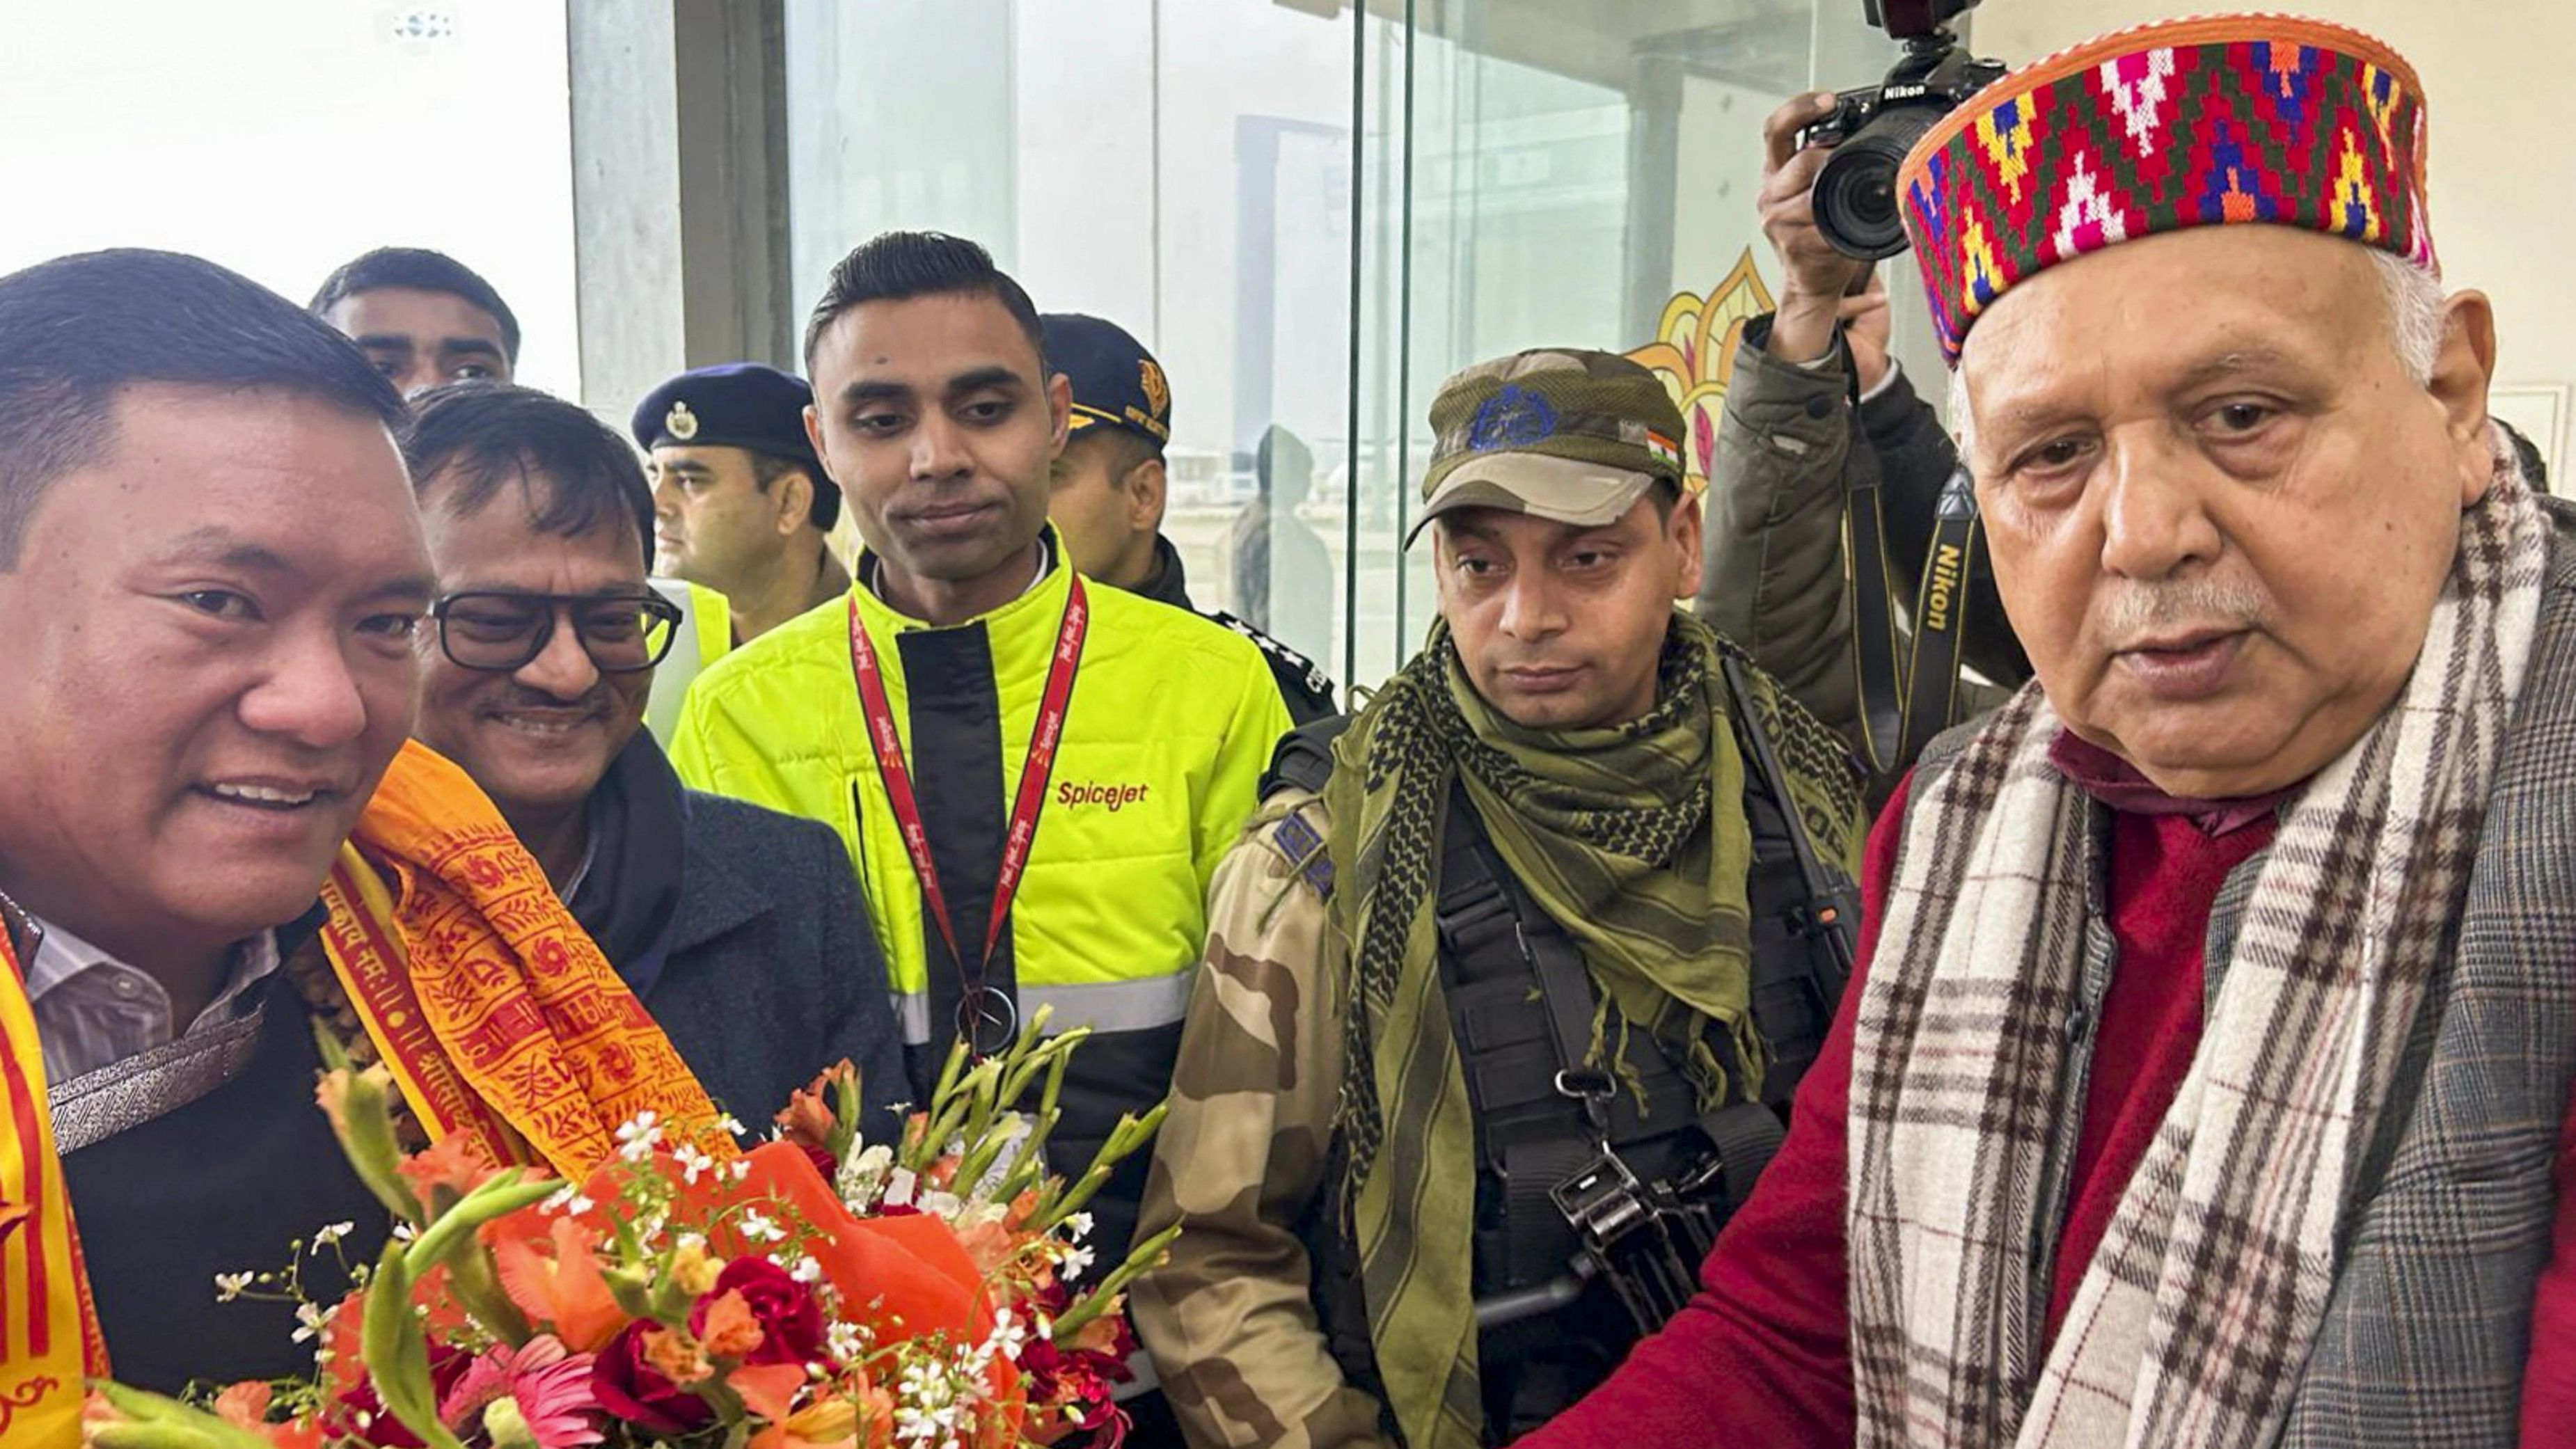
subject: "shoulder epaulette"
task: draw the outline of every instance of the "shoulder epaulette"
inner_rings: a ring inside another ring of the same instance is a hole
[[[1203,616],[1246,638],[1262,651],[1273,670],[1283,683],[1301,690],[1325,713],[1334,712],[1334,682],[1316,662],[1227,611],[1210,609]]]

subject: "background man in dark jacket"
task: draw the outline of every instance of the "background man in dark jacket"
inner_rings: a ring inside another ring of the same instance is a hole
[[[1800,700],[1867,754],[1854,645],[1854,608],[1845,565],[1845,504],[1855,467],[1875,466],[1881,480],[1888,570],[1894,598],[1909,610],[1931,541],[1936,501],[1959,461],[1949,434],[1888,352],[1889,312],[1883,284],[1824,240],[1815,223],[1810,192],[1829,150],[1798,147],[1798,133],[1830,112],[1832,97],[1794,97],[1767,119],[1765,181],[1758,208],[1784,278],[1777,311],[1748,323],[1738,347],[1708,492],[1706,560],[1695,610],[1722,633],[1739,642]],[[1981,713],[2031,673],[1981,558],[1971,571],[1963,650],[1968,667],[2001,690],[1970,690],[1959,713]],[[1872,760],[1883,792],[1909,760]]]
[[[715,1101],[749,1124],[761,1124],[819,1071],[845,1057],[861,1067],[866,1104],[879,1111],[908,1096],[882,960],[843,848],[829,829],[740,802],[686,790],[641,722],[653,669],[674,636],[678,612],[649,587],[652,498],[632,451],[579,407],[523,388],[476,382],[424,396],[401,439],[421,503],[441,592],[426,632],[417,737],[463,765],[499,807],[587,931],[661,1024]]]

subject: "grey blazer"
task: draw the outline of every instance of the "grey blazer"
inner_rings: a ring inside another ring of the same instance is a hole
[[[731,799],[689,790],[683,797],[683,874],[680,898],[659,957],[619,968],[718,1104],[759,1133],[795,1090],[844,1056],[861,1068],[872,1141],[890,1128],[892,1107],[910,1096],[883,960],[844,848],[829,827]]]

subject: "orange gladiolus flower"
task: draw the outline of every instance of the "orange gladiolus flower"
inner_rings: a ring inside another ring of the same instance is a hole
[[[791,1143],[818,1148],[826,1148],[838,1121],[834,1108],[835,1092],[848,1094],[853,1100],[858,1090],[858,1073],[852,1063],[845,1058],[817,1076],[810,1084],[795,1091],[786,1107],[776,1114],[775,1122]]]
[[[506,1236],[490,1244],[499,1282],[511,1301],[533,1321],[549,1325],[572,1353],[596,1352],[629,1321],[611,1294],[592,1251],[599,1237],[579,1221],[567,1217],[554,1219],[549,1234],[554,1251],[550,1258],[523,1234]]]
[[[774,1424],[790,1419],[793,1400],[807,1379],[804,1367],[795,1363],[737,1367],[724,1380],[742,1399],[747,1409]]]
[[[448,1136],[424,1150],[404,1158],[395,1169],[412,1185],[415,1193],[425,1204],[431,1201],[436,1190],[444,1188],[458,1198],[470,1192],[498,1168],[467,1133],[456,1133]]]

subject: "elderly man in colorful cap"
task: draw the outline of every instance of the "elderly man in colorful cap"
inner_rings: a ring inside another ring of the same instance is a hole
[[[1292,719],[1301,724],[1337,714],[1333,683],[1318,664],[1228,612],[1198,609],[1190,597],[1182,559],[1161,529],[1169,496],[1165,449],[1170,439],[1171,393],[1161,365],[1133,336],[1114,323],[1083,314],[1042,315],[1046,362],[1068,379],[1072,394],[1068,442],[1052,469],[1049,514],[1078,570],[1107,584],[1207,617],[1255,642],[1277,680]]]
[[[1430,414],[1438,448],[1424,481],[1441,618],[1428,646],[1356,715],[1291,735],[1259,817],[1216,874],[1205,960],[1185,1030],[1140,1232],[1181,1225],[1169,1264],[1138,1284],[1133,1316],[1192,1441],[1204,1445],[1477,1445],[1528,1430],[1599,1382],[1636,1338],[1686,1301],[1709,1233],[1761,1170],[1802,1067],[1817,1054],[1846,966],[1821,919],[1843,916],[1864,825],[1856,775],[1839,741],[1687,612],[1701,558],[1699,503],[1683,493],[1678,410],[1651,372],[1609,354],[1544,350],[1473,367],[1446,383]],[[1674,1208],[1597,1269],[1551,1192],[1579,1193],[1604,1218],[1657,1201]]]
[[[2485,412],[2495,333],[2485,299],[2439,292],[2425,210],[2425,103],[2407,63],[2367,37],[2316,22],[2248,16],[2171,24],[2103,39],[2001,82],[1928,135],[1902,171],[1903,200],[1972,426],[1968,446],[2002,597],[2038,677],[1994,717],[1935,742],[1878,826],[1864,877],[1873,942],[1775,1168],[1708,1260],[1701,1299],[1536,1445],[2507,1445],[2576,1443],[2576,1217],[2567,1204],[2569,1083],[2576,1074],[2576,809],[2576,512],[2534,496]]]
[[[746,643],[807,610],[842,598],[850,585],[849,573],[831,551],[826,537],[840,516],[842,499],[817,460],[803,422],[812,391],[803,378],[754,362],[699,368],[670,379],[645,397],[632,413],[631,433],[650,456],[657,550],[669,575],[721,593],[728,605],[733,646]]]

